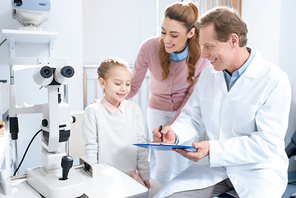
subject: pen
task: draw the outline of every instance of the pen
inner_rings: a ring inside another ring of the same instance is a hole
[[[163,134],[161,133],[162,127],[162,125],[160,125],[159,130],[161,134],[161,144],[163,141]]]

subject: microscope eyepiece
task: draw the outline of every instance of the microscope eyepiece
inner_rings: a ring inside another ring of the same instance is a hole
[[[71,83],[73,79],[71,78],[74,76],[75,72],[74,68],[71,66],[63,66],[61,67],[57,67],[55,71],[54,72],[54,77],[55,81],[61,84],[67,84]]]
[[[74,76],[75,72],[74,68],[72,66],[52,67],[45,65],[47,66],[41,66],[35,69],[33,74],[33,78],[36,83],[41,86],[54,85],[68,84],[72,82],[73,79],[71,78]]]
[[[41,66],[37,68],[36,68],[33,73],[33,78],[36,83],[41,86],[45,86],[51,83],[53,79],[53,71],[51,67],[47,66]]]
[[[69,66],[65,66],[61,69],[60,73],[61,71],[61,75],[67,78],[71,78],[74,74],[74,70],[73,67]]]
[[[40,75],[44,78],[50,78],[53,74],[53,73],[52,69],[48,66],[43,66],[40,70]]]
[[[21,6],[22,4],[22,0],[14,0],[14,5],[17,6]]]

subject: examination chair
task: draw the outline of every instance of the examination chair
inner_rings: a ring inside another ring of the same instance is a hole
[[[286,153],[288,157],[289,158],[295,155],[296,155],[296,131],[295,131],[291,138],[291,142],[289,143],[285,149]]]
[[[229,194],[225,193],[224,193],[220,195],[216,198],[235,198],[235,197]]]
[[[216,197],[213,198],[236,198],[230,194],[235,190],[231,190],[231,191],[224,193]]]
[[[289,143],[285,149],[286,153],[288,157],[289,158],[290,158],[295,155],[296,155],[296,131],[295,131],[291,138],[291,142]],[[293,182],[295,186],[295,184],[296,178],[289,178],[288,176],[288,183],[288,184],[290,183],[292,184]],[[290,197],[291,198],[295,198],[296,196],[296,192],[295,192],[291,194]],[[289,180],[293,180],[291,181],[289,181]]]

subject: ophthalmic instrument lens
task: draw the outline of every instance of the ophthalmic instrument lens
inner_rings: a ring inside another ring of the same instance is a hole
[[[74,73],[74,71],[73,67],[69,66],[66,66],[62,68],[61,71],[61,75],[67,78],[69,78],[73,77]]]
[[[42,77],[46,78],[50,78],[53,74],[52,70],[49,66],[45,66],[41,68],[40,73]]]

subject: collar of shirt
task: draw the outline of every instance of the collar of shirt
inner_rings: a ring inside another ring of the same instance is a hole
[[[251,49],[247,47],[248,52],[249,50],[250,55],[245,63],[237,70],[231,76],[224,70],[223,70],[226,83],[228,90],[228,92],[239,78],[245,71],[250,64],[254,57],[256,53],[256,51]]]
[[[170,60],[175,61],[173,62],[178,62],[182,61],[186,59],[188,55],[188,44],[186,47],[182,52],[178,53],[170,53]]]
[[[110,103],[109,103],[105,97],[103,97],[101,101],[101,102],[111,114],[114,114],[118,108],[119,110],[122,114],[123,112],[123,102],[120,103],[119,107],[117,108]]]

